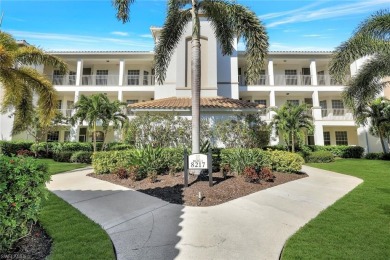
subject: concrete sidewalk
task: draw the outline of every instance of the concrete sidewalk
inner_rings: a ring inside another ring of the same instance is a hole
[[[127,188],[86,176],[93,169],[87,169],[54,175],[51,182],[47,185],[49,189],[78,209],[87,216],[102,226],[111,237],[117,252],[118,259],[274,259],[278,259],[281,251],[286,240],[302,226],[362,182],[358,178],[304,166],[302,170],[308,173],[309,177],[290,182],[249,195],[217,206],[207,207],[190,207],[173,204]]]

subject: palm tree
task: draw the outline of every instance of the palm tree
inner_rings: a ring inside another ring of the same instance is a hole
[[[354,112],[355,116],[363,112],[368,103],[372,101],[383,89],[390,82],[383,78],[390,75],[390,13],[388,9],[378,11],[359,25],[353,36],[347,41],[341,44],[334,52],[330,65],[330,73],[335,77],[337,81],[342,82],[343,76],[347,74],[351,63],[360,58],[367,56],[371,56],[369,60],[362,66],[355,77],[347,83],[348,87],[345,89],[343,94],[345,102]]]
[[[160,39],[155,48],[155,68],[156,78],[161,85],[164,81],[169,64],[173,53],[184,32],[185,26],[192,20],[192,60],[191,64],[192,90],[192,153],[198,153],[200,145],[200,77],[201,67],[200,56],[200,24],[199,13],[204,14],[211,23],[221,48],[223,55],[231,55],[234,50],[233,43],[235,36],[241,36],[246,41],[247,75],[249,82],[253,82],[255,78],[259,75],[263,64],[264,57],[268,50],[268,37],[264,27],[258,19],[257,15],[244,6],[236,4],[232,1],[220,0],[168,0],[168,13],[163,27],[161,31]]]
[[[51,121],[55,116],[57,110],[56,105],[57,97],[56,92],[51,83],[47,78],[32,67],[34,65],[40,65],[51,66],[59,69],[61,73],[65,74],[67,70],[67,65],[57,57],[47,54],[41,50],[33,46],[20,46],[11,35],[0,31],[0,82],[4,91],[2,102],[1,112],[4,113],[11,108],[15,109],[13,114],[14,120],[12,131],[13,135],[24,131],[32,124],[36,111],[42,126],[49,125]],[[38,95],[37,109],[34,110],[33,95]]]
[[[106,110],[102,115],[102,120],[103,124],[102,125],[104,133],[104,137],[103,141],[102,150],[104,149],[105,145],[106,137],[108,132],[109,126],[111,123],[113,125],[113,129],[120,129],[124,127],[124,126],[128,121],[128,117],[122,112],[124,107],[128,104],[116,100],[112,102],[108,101],[108,104],[105,106]]]
[[[371,102],[356,119],[356,122],[363,125],[367,125],[369,118],[370,120],[370,128],[369,130],[372,135],[379,137],[382,147],[384,153],[388,153],[388,146],[385,142],[385,138],[387,134],[390,122],[390,118],[385,114],[387,109],[390,107],[390,102],[386,98],[380,97]]]
[[[117,19],[123,22],[124,23],[128,22],[130,19],[130,5],[136,0],[112,0],[112,3],[117,12],[116,15]]]
[[[296,141],[302,141],[304,134],[304,130],[311,132],[314,130],[313,120],[311,115],[308,112],[308,107],[306,104],[296,105],[288,102],[279,108],[273,109],[276,113],[271,122],[271,126],[275,126],[276,130],[280,133],[278,134],[283,136],[288,145],[291,140],[292,148],[292,152],[295,152],[295,145]]]

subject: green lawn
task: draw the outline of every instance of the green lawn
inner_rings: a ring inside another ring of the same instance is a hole
[[[52,238],[53,242],[51,252],[49,259],[57,260],[58,259],[107,259],[115,259],[114,251],[109,237],[105,231],[100,226],[89,219],[82,214],[76,209],[54,194],[49,192],[48,200],[44,201],[42,209],[39,217],[39,221]],[[44,161],[48,166],[50,174],[54,174],[83,167],[87,164],[80,164],[60,163],[47,159],[40,159],[40,161]]]
[[[365,181],[348,194],[307,224],[288,240],[282,255],[282,259],[390,259],[390,162],[360,159],[343,159],[327,164],[308,164],[311,166],[359,177]]]

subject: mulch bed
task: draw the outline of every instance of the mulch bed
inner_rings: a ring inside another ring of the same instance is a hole
[[[139,181],[133,181],[130,179],[120,179],[117,175],[111,174],[103,174],[99,175],[92,173],[87,176],[89,176],[130,188],[136,190],[172,203],[190,206],[213,206],[262,190],[302,178],[307,177],[305,173],[299,174],[293,174],[273,172],[276,177],[273,182],[268,182],[262,181],[259,183],[253,183],[245,182],[243,177],[228,175],[225,179],[221,173],[213,173],[213,177],[214,183],[213,187],[209,187],[208,177],[203,180],[199,180],[195,175],[189,175],[189,188],[184,188],[183,179],[183,172],[173,175],[159,175],[157,182],[151,183],[149,178]],[[199,200],[199,191],[203,199]]]
[[[15,243],[12,250],[6,253],[0,253],[0,260],[6,259],[21,260],[38,260],[44,259],[50,254],[51,244],[52,242],[50,237],[46,233],[42,227],[38,224],[34,224],[29,235],[23,238]]]

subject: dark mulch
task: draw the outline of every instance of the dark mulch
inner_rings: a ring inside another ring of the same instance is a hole
[[[46,233],[42,227],[38,224],[34,224],[29,235],[16,242],[13,247],[12,251],[5,253],[0,253],[0,260],[6,259],[23,260],[38,260],[44,259],[50,254],[51,244],[51,239]]]
[[[308,176],[305,174],[293,174],[273,172],[276,177],[273,182],[268,182],[262,181],[259,183],[249,183],[244,181],[244,178],[229,175],[224,179],[222,173],[213,173],[213,177],[214,183],[213,187],[209,187],[208,177],[204,180],[199,180],[195,175],[190,175],[188,188],[184,188],[183,179],[183,172],[173,175],[159,175],[157,182],[153,183],[147,178],[140,181],[133,181],[129,179],[119,179],[115,174],[103,174],[99,175],[93,174],[89,174],[89,176],[127,187],[167,201],[171,203],[180,204],[190,206],[211,206],[220,204],[258,191],[279,185],[287,182],[296,180]],[[201,194],[202,200],[199,202],[199,191]]]

